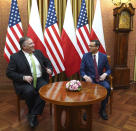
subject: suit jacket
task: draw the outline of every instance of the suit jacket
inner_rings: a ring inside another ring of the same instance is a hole
[[[11,55],[9,63],[7,69],[6,73],[7,77],[11,79],[12,81],[13,79],[13,83],[15,87],[17,93],[21,92],[20,91],[18,86],[25,85],[28,83],[23,80],[23,76],[26,75],[32,76],[31,70],[28,62],[23,52],[22,51],[21,49],[20,51],[12,55]],[[47,73],[45,68],[47,67],[51,69],[52,71],[53,69],[50,61],[45,57],[44,56],[41,51],[37,50],[35,50],[34,53],[35,56],[39,62],[41,66],[42,76],[45,80],[46,81],[48,82],[49,81],[49,77],[48,73]]]
[[[90,76],[94,81],[95,77],[95,69],[93,59],[92,54],[90,51],[89,53],[85,53],[83,56],[81,63],[80,69],[80,73],[82,77],[85,75]],[[108,62],[107,55],[106,55],[102,53],[98,52],[98,70],[99,76],[103,74],[104,72],[103,73],[104,69],[106,74],[107,72],[107,75],[110,75],[111,73],[110,67]]]

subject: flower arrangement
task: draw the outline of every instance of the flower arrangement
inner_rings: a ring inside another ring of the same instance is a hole
[[[79,80],[72,80],[66,83],[66,89],[69,91],[80,91],[81,89],[81,84]]]

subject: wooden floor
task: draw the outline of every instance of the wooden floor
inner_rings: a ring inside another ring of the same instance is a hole
[[[99,115],[98,116],[99,107],[99,103],[93,106],[93,131],[136,131],[136,87],[132,87],[128,89],[116,90],[114,90],[114,96],[113,111],[112,115],[109,115],[109,120],[106,121],[101,119]],[[53,116],[50,116],[49,109],[49,104],[46,104],[46,106],[44,110],[43,115],[38,118],[39,120],[39,124],[35,129],[31,129],[28,124],[26,117],[27,112],[27,108],[24,102],[21,102],[21,121],[19,122],[17,118],[16,100],[16,96],[13,90],[2,90],[4,89],[0,90],[0,131],[32,131],[30,130],[39,131],[54,131],[53,120]]]

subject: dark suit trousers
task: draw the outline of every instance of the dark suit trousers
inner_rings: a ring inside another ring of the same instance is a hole
[[[46,84],[48,83],[41,77],[42,78],[38,78],[37,80],[37,84],[36,88],[33,87],[33,83],[31,84],[27,84],[23,85],[22,84],[23,88],[21,88],[21,95],[20,93],[21,97],[22,97],[24,98],[26,103],[28,107],[29,114],[34,115],[40,115],[43,111],[45,105],[45,101],[40,98],[39,93],[40,92],[38,92],[41,87]]]
[[[105,99],[101,102],[101,109],[99,110],[106,110],[106,105],[108,101],[108,98],[110,94],[111,89],[108,81],[104,80],[106,81],[102,81],[96,82],[95,81],[93,82],[101,85],[107,89],[107,95]]]

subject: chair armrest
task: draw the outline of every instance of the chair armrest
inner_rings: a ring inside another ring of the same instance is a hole
[[[110,83],[111,91],[113,91],[113,78],[111,74],[110,76],[109,74],[108,79]]]

